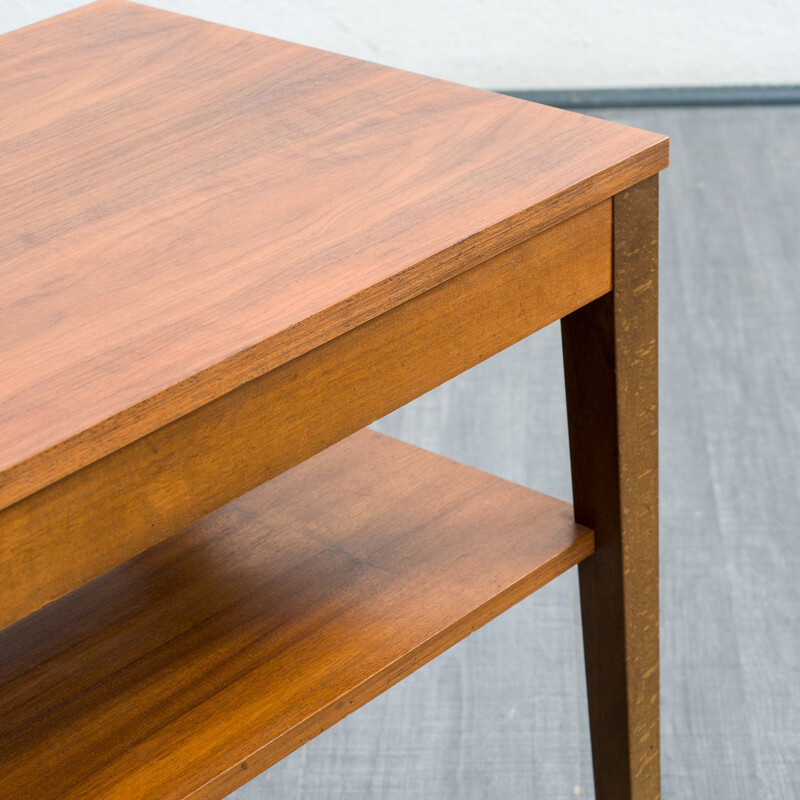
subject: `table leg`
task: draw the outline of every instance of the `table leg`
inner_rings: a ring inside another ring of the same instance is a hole
[[[562,319],[562,327],[575,515],[577,521],[596,530],[596,553],[579,566],[581,602],[592,746],[597,800],[654,800],[660,796],[659,730],[658,532],[657,334],[658,176],[654,176],[615,196],[613,203],[614,291]]]

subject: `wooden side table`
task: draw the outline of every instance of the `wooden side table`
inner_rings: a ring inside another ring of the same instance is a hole
[[[0,37],[3,124],[0,128],[0,348],[0,796],[12,800],[153,800],[221,798],[570,566],[579,563],[597,797],[602,800],[651,799],[659,795],[657,520],[657,172],[667,165],[667,139],[658,135],[114,0],[108,0]],[[562,320],[575,507],[366,430],[364,426],[558,318]]]

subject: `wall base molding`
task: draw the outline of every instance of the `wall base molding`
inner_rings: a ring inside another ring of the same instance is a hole
[[[545,90],[504,90],[499,93],[562,108],[633,107],[664,106],[714,106],[800,104],[800,85],[790,86],[775,86],[678,87],[611,89]]]

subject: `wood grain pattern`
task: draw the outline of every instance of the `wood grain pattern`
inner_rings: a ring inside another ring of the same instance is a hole
[[[593,111],[620,122],[670,132],[673,165],[660,178],[659,362],[662,751],[662,797],[674,800],[783,800],[800,797],[800,641],[797,610],[800,606],[800,402],[800,235],[800,158],[796,158],[800,105],[751,107],[614,109]],[[431,800],[591,799],[589,728],[576,708],[585,678],[576,674],[575,637],[580,635],[576,582],[571,573],[475,634],[467,641],[240,790],[230,800],[343,800]],[[569,494],[569,461],[565,452],[560,335],[552,326],[381,421],[380,430],[563,498]]]
[[[0,512],[0,627],[7,625],[136,554],[201,517],[567,313],[609,291],[611,284],[611,202],[606,201],[499,255],[150,434]]]
[[[575,523],[570,505],[365,430],[308,461],[63,599],[0,633],[0,795],[41,800],[163,800],[220,798],[592,552],[593,533]]]
[[[4,288],[0,302],[0,507],[7,506],[315,347],[635,183],[667,165],[666,138],[643,131],[403,72],[115,0],[107,0],[0,37],[0,89],[4,118],[0,132],[0,279]]]
[[[657,175],[614,197],[614,291],[562,320],[573,486],[576,520],[596,530],[597,552],[579,567],[581,604],[596,795],[599,800],[656,800],[660,797],[659,720],[658,468],[658,179]]]

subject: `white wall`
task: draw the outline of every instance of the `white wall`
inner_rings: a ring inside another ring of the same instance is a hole
[[[800,84],[800,0],[552,0],[149,0],[147,4],[484,88],[522,89],[774,84]],[[74,0],[0,0],[0,31],[10,30],[80,4]]]

